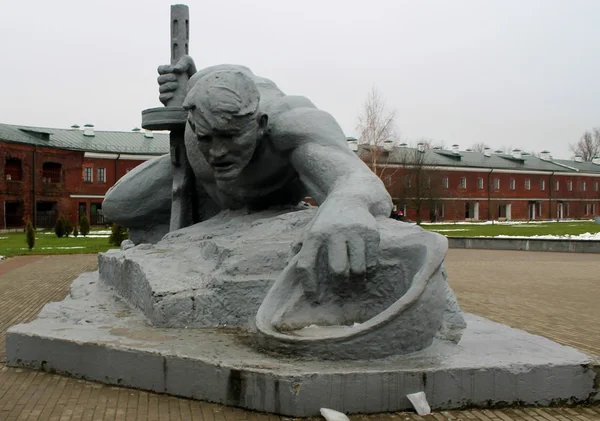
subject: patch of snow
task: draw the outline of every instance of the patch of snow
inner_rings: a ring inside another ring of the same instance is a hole
[[[7,239],[10,237],[0,237],[0,240]]]
[[[469,229],[467,228],[448,229],[440,229],[432,228],[432,231],[437,232],[448,232],[465,231],[469,231]]]
[[[544,235],[522,236],[499,235],[490,238],[504,238],[525,239],[558,239],[567,240],[565,239],[574,240],[583,240],[600,241],[600,233],[590,233],[588,232],[583,234],[573,235],[568,234],[564,235]],[[479,237],[482,238],[489,238],[491,237]]]
[[[56,249],[80,249],[87,248],[84,246],[80,246],[66,247],[61,246],[57,247],[41,247],[41,249],[49,250]]]
[[[477,226],[482,225],[522,225],[535,224],[558,223],[573,223],[590,222],[594,221],[591,219],[583,220],[567,219],[563,219],[559,221],[555,220],[543,220],[521,221],[515,221],[511,220],[507,221],[459,221],[455,222],[451,221],[431,222],[422,222],[422,225],[473,225]]]
[[[5,257],[0,255],[0,260],[4,260],[5,258]]]

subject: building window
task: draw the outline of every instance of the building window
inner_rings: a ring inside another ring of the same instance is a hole
[[[407,175],[406,177],[405,175],[405,186],[406,188],[410,188],[412,185],[411,177]]]
[[[525,188],[526,190],[530,190],[531,188],[531,181],[530,179],[526,179],[525,182]]]
[[[595,182],[594,187],[594,191],[597,192],[599,191],[599,184],[600,184],[599,182]]]
[[[591,211],[592,215],[596,215],[596,204],[594,203],[590,206],[592,206]]]
[[[567,189],[568,191],[572,191],[573,186],[572,185],[572,181],[570,180],[568,181],[567,182]]]
[[[585,215],[589,215],[591,210],[591,208],[590,204],[585,204]]]
[[[97,181],[100,183],[105,183],[106,181],[106,169],[104,168],[98,168],[97,171]]]
[[[559,191],[560,185],[559,179],[558,181],[557,179],[555,182],[555,187],[554,189],[555,191]]]
[[[567,217],[570,215],[569,203],[568,205],[568,203],[564,203],[565,213]]]
[[[586,183],[585,181],[581,181],[580,188],[581,191],[584,192],[586,191]]]
[[[515,179],[511,179],[510,182],[510,190],[515,190]]]
[[[540,189],[541,191],[545,191],[545,180],[541,180],[540,183]]]
[[[90,167],[84,167],[84,171],[83,178],[84,182],[90,183],[93,182],[93,175],[92,168]]]
[[[445,212],[444,205],[443,203],[439,205],[439,214],[440,218],[444,218],[445,216]]]
[[[477,183],[478,189],[481,190],[483,189],[483,178],[478,178]]]
[[[500,188],[500,182],[499,178],[495,178],[494,181],[494,188],[495,190],[499,190]]]
[[[58,163],[47,162],[42,165],[42,181],[49,183],[61,183],[61,177],[62,165]]]
[[[443,189],[444,188],[446,188],[447,189],[449,185],[448,177],[444,177],[442,180]]]
[[[428,177],[427,180],[427,188],[430,189],[431,187],[431,177]]]
[[[540,217],[542,216],[542,203],[537,203],[537,216]]]
[[[18,181],[22,181],[22,168],[20,159],[12,158],[7,158],[5,161],[4,175],[6,180]]]
[[[466,189],[466,186],[467,182],[466,177],[461,177],[461,187],[462,189]]]

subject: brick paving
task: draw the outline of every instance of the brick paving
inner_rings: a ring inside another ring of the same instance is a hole
[[[284,418],[207,403],[106,385],[23,369],[5,367],[5,331],[10,325],[32,320],[46,302],[60,300],[67,294],[71,281],[80,273],[97,269],[96,256],[86,255],[68,256],[17,257],[0,262],[0,421],[29,420],[58,421],[90,420],[94,421],[129,420],[275,421]],[[600,315],[600,306],[595,305],[600,297],[600,257],[596,255],[470,250],[450,250],[447,261],[447,269],[451,284],[457,293],[463,309],[580,349],[591,354],[600,355],[600,330],[597,325]],[[513,420],[546,421],[583,421],[600,420],[600,406],[570,408],[517,408],[497,410],[443,411],[422,418],[412,412],[349,417],[354,421],[452,420],[507,421]]]

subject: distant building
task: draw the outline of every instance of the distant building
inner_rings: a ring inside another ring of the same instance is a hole
[[[502,219],[526,220],[578,218],[590,219],[600,215],[600,158],[596,157],[592,163],[579,160],[554,160],[548,151],[543,151],[538,158],[514,149],[510,154],[487,149],[482,153],[460,150],[457,144],[451,150],[427,149],[421,145],[416,149],[408,148],[406,144],[376,148],[360,145],[357,139],[348,137],[348,146],[364,160],[380,176],[391,195],[397,210],[402,211],[406,220],[417,220],[417,212],[421,220],[452,221]],[[102,202],[107,191],[126,173],[149,159],[169,153],[168,134],[151,132],[135,129],[130,132],[96,131],[92,125],[74,126],[69,129],[54,129],[0,124],[0,228],[20,228],[28,218],[38,227],[52,227],[60,214],[76,223],[84,213],[94,225],[106,223],[102,211]]]
[[[375,170],[385,184],[393,199],[396,208],[404,211],[405,220],[417,220],[415,204],[420,202],[419,218],[424,221],[505,220],[572,219],[591,219],[600,214],[600,157],[596,157],[592,162],[583,162],[579,157],[572,160],[554,160],[548,151],[542,151],[538,158],[517,149],[508,154],[501,151],[492,152],[488,148],[482,153],[471,151],[460,151],[457,144],[451,150],[407,148],[405,144],[395,148],[374,148],[360,144],[357,153],[371,167],[373,153],[377,154]]]
[[[138,129],[128,132],[95,131],[90,123],[81,128],[75,125],[70,129],[54,129],[0,124],[0,228],[13,228],[22,227],[28,218],[38,227],[53,227],[58,215],[62,215],[77,224],[80,216],[85,213],[93,225],[103,224],[102,203],[105,193],[127,172],[149,159],[169,152],[168,134],[145,132]]]

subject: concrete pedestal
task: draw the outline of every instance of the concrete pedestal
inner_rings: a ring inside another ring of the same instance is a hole
[[[403,356],[367,361],[321,361],[260,353],[251,344],[253,335],[237,328],[158,328],[150,326],[140,310],[132,308],[120,299],[107,287],[99,283],[97,273],[86,273],[74,281],[70,296],[61,302],[48,304],[34,322],[10,327],[7,337],[7,362],[9,366],[28,367],[111,384],[131,387],[290,416],[316,416],[322,406],[349,413],[373,413],[412,408],[405,394],[424,390],[433,409],[461,408],[470,406],[487,407],[522,404],[533,405],[572,404],[594,401],[598,389],[598,368],[588,356],[572,348],[472,315],[466,316],[468,327],[458,345],[440,340],[424,351]]]

